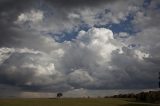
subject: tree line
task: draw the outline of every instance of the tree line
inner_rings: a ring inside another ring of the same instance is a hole
[[[143,102],[158,103],[160,103],[160,91],[151,91],[147,92],[143,92],[136,94],[131,93],[127,94],[122,94],[111,96],[105,96],[105,98],[134,98],[137,100],[135,101]]]

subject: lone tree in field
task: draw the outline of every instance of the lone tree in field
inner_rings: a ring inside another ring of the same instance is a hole
[[[59,98],[63,96],[63,94],[61,93],[57,93],[57,98]]]

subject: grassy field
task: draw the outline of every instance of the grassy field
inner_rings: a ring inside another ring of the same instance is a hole
[[[160,106],[160,105],[144,103],[141,103],[133,102],[133,100],[125,99],[116,99],[108,98],[106,99],[0,99],[0,106]]]

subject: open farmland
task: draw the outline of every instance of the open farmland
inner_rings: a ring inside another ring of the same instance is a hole
[[[68,99],[64,98],[66,99],[0,99],[0,106],[160,106],[159,104],[140,103],[134,102],[133,101],[135,100],[127,99],[114,99],[116,98],[112,99],[113,98],[101,99],[102,98],[96,99]]]

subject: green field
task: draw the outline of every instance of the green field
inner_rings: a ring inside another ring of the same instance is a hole
[[[142,103],[132,102],[135,100],[127,99],[116,99],[108,98],[106,99],[0,99],[0,106],[160,106],[160,105],[156,104]]]

